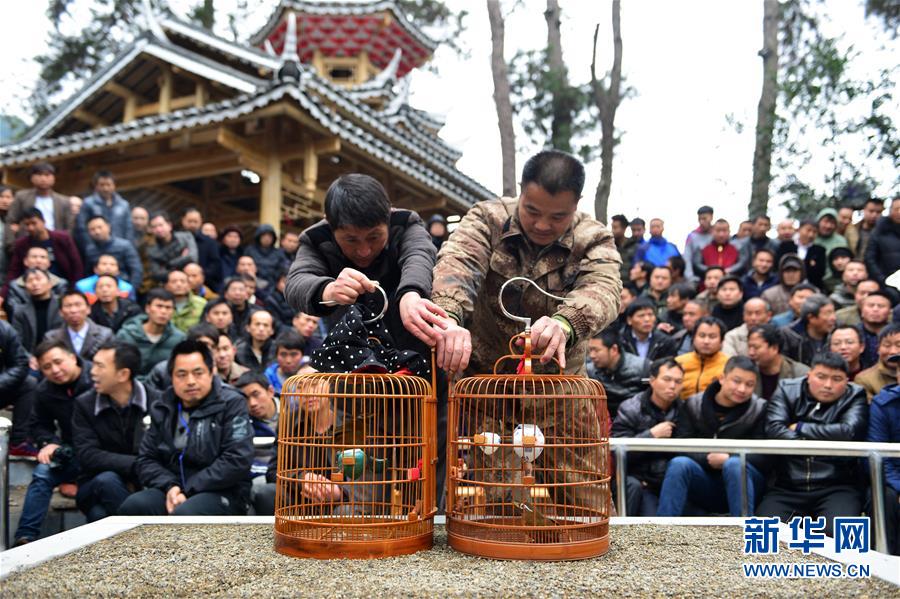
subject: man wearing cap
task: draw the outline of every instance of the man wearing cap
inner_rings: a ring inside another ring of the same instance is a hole
[[[837,211],[833,208],[824,208],[817,213],[816,221],[817,233],[814,244],[822,246],[825,249],[826,257],[833,249],[841,247],[850,249],[846,238],[837,232]],[[829,265],[829,271],[831,271],[830,263]]]
[[[685,277],[690,280],[694,280],[702,277],[702,274],[694,272],[693,263],[696,256],[699,260],[699,255],[702,251],[712,240],[712,234],[713,208],[707,205],[703,205],[697,211],[698,227],[689,233],[686,239],[684,255],[685,263]]]
[[[774,314],[779,314],[788,310],[790,306],[790,299],[793,289],[805,280],[805,267],[803,261],[795,254],[786,254],[780,258],[778,272],[778,284],[774,285],[763,291],[760,297],[769,303]]]
[[[823,280],[828,269],[827,260],[827,250],[816,242],[817,230],[817,224],[809,219],[801,222],[797,233],[791,241],[785,241],[780,244],[775,258],[779,263],[783,256],[790,253],[795,254],[803,261],[807,280],[820,289],[823,287]]]

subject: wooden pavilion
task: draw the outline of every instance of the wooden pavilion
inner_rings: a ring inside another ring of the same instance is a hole
[[[20,187],[29,187],[28,167],[38,160],[52,161],[57,170],[57,191],[73,194],[88,193],[93,172],[102,169],[114,172],[120,192],[133,204],[175,212],[188,205],[199,206],[215,223],[250,225],[260,222],[297,229],[321,217],[325,190],[338,175],[350,172],[368,173],[383,182],[395,206],[415,209],[422,214],[462,214],[474,203],[495,195],[454,167],[461,153],[440,139],[441,118],[408,106],[409,72],[427,62],[436,44],[411,23],[392,0],[347,3],[283,0],[263,28],[244,45],[230,41],[177,19],[145,8],[143,24],[136,39],[76,93],[32,129],[23,140],[0,151],[3,182]]]

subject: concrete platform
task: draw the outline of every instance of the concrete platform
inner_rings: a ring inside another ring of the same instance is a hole
[[[296,596],[323,597],[441,596],[663,596],[823,596],[897,597],[900,593],[900,559],[871,552],[864,557],[873,569],[871,579],[814,579],[768,580],[744,578],[741,563],[828,563],[826,555],[805,555],[783,548],[777,556],[756,557],[743,555],[743,533],[737,519],[613,520],[610,552],[602,558],[575,562],[508,562],[474,558],[455,552],[447,546],[443,526],[438,526],[434,549],[409,556],[371,561],[327,560],[300,560],[274,553],[272,518],[106,518],[105,520],[0,554],[0,597],[57,597],[91,596],[180,597],[193,596],[236,597]],[[893,578],[894,585],[876,577]]]

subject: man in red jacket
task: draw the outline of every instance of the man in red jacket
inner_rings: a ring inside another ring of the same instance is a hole
[[[708,267],[717,266],[724,268],[727,274],[741,275],[746,266],[743,256],[739,249],[730,243],[730,230],[729,223],[723,219],[718,219],[714,225],[712,240],[701,252],[702,265],[695,265],[694,272],[704,273]]]
[[[50,257],[50,272],[68,281],[73,284],[83,276],[83,267],[79,253],[71,236],[63,230],[48,230],[43,215],[39,209],[34,207],[24,211],[19,221],[20,228],[27,233],[15,242],[7,274],[7,280],[11,281],[19,277],[24,270],[24,259],[30,247],[45,247]]]

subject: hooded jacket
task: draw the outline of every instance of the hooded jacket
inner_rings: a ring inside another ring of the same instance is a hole
[[[143,324],[148,320],[147,314],[142,314],[125,322],[117,333],[116,337],[135,345],[141,353],[141,370],[140,375],[146,375],[156,364],[169,358],[172,348],[185,338],[184,334],[173,326],[171,322],[167,324],[159,341],[155,343],[151,342],[143,328]]]
[[[180,461],[181,451],[175,448],[175,431],[179,421],[179,401],[171,387],[150,408],[151,423],[142,440],[135,467],[139,480],[144,487],[158,489],[165,492],[177,485],[187,497],[204,492],[215,492],[231,495],[246,504],[249,498],[250,480],[248,475],[254,456],[253,433],[245,397],[236,389],[223,383],[216,375],[210,392],[192,412],[188,421],[189,429],[187,444]]]
[[[900,224],[895,223],[888,217],[881,217],[878,221],[867,244],[865,254],[865,262],[870,277],[876,280],[883,285],[886,277],[891,275],[900,268]]]
[[[778,283],[770,287],[761,293],[760,297],[768,302],[772,309],[773,314],[780,314],[790,309],[789,303],[791,290],[794,286],[789,286],[784,283],[783,276],[786,264],[790,263],[801,270],[801,276],[798,284],[806,278],[806,267],[796,254],[784,254],[778,260]]]
[[[287,266],[284,253],[280,249],[276,247],[274,241],[278,240],[274,229],[270,224],[262,224],[256,230],[253,243],[244,248],[243,255],[253,258],[257,268],[257,276],[266,280],[270,285],[274,287],[278,271],[282,268]],[[273,235],[273,245],[269,247],[265,248],[259,244],[260,237],[267,233]]]
[[[823,284],[824,278],[828,269],[827,254],[825,248],[815,242],[808,248],[806,256],[803,260],[805,271],[805,276],[810,283],[823,290]],[[788,254],[798,255],[798,244],[792,240],[781,242],[776,255],[776,259],[780,265],[783,258]]]

